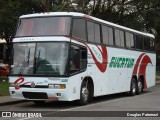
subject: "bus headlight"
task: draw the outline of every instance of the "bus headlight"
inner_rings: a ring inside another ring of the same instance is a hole
[[[65,89],[66,87],[66,85],[64,84],[49,84],[48,87],[54,89]]]
[[[9,87],[20,87],[20,83],[9,83]]]

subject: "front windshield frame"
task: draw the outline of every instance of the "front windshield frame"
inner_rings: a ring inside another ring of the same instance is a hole
[[[49,77],[60,77],[58,76],[67,77],[69,76],[69,57],[70,51],[69,53],[70,46],[70,42],[57,42],[59,41],[55,42],[49,42],[51,41],[47,42],[49,41],[45,42],[24,42],[21,44],[25,44],[25,43],[27,44],[31,43],[35,44],[34,58],[33,69],[33,73],[31,74],[22,74],[16,73],[18,74],[14,74],[11,72],[14,62],[14,44],[18,44],[16,43],[13,43],[12,47],[12,51],[11,55],[12,53],[11,57],[12,55],[11,60],[10,71],[9,75],[12,76],[31,76],[44,77],[48,76]],[[68,47],[68,52],[67,50],[68,57],[66,61],[66,66],[65,71],[66,69],[65,73],[67,73],[62,75],[58,74],[60,75],[56,74],[49,74],[43,71],[45,73],[41,74],[36,74],[35,69],[36,69],[35,67],[36,63],[35,58],[36,58],[37,46],[38,43],[43,43],[41,44],[46,43],[50,43],[48,44],[53,43],[59,43],[66,44]],[[19,44],[20,44],[22,43],[17,43]]]
[[[58,15],[54,16],[45,16],[33,17],[23,18],[19,18],[17,25],[16,33],[15,34],[15,38],[24,37],[35,37],[48,36],[70,36],[71,35],[71,31],[72,27],[73,16],[67,15],[62,16]],[[21,20],[26,19],[42,18],[53,18],[54,17],[66,17],[70,18],[70,22],[68,26],[68,34],[62,34],[58,35],[54,34],[48,35],[29,35],[31,36],[25,35],[21,36],[17,35],[19,27],[20,27],[21,21]]]

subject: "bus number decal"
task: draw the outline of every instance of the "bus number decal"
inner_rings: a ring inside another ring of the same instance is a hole
[[[68,82],[68,79],[61,79],[61,82]]]

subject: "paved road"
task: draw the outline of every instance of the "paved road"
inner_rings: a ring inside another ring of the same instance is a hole
[[[96,112],[87,112],[90,111],[160,111],[160,84],[157,85],[145,91],[143,94],[132,97],[128,96],[129,95],[122,93],[124,94],[106,95],[108,96],[99,97],[95,98],[93,103],[90,104],[85,106],[77,106],[76,102],[50,102],[43,105],[39,106],[34,105],[34,103],[30,102],[21,103],[13,105],[9,105],[0,107],[0,111],[5,111],[3,110],[10,111],[49,111],[47,112],[42,114],[42,116],[53,116],[59,114],[63,116],[64,115],[69,111],[79,111],[79,114],[78,112],[70,113],[71,114],[70,116],[78,114],[81,116],[81,114],[85,113],[85,111],[91,116],[95,115],[96,116]],[[53,117],[47,117],[49,118],[45,118],[46,119],[50,120],[57,119],[55,120],[64,119],[68,119],[66,120],[74,119],[78,120],[81,119],[85,119],[87,118],[85,117],[66,117],[68,118],[60,117],[59,118]],[[124,119],[128,120],[136,119],[134,118],[130,118],[124,117],[118,118],[114,117],[110,117],[107,119],[114,119],[119,120]],[[89,117],[88,120],[96,119],[95,120],[103,119],[105,120],[107,118],[102,117]],[[140,117],[142,118],[136,118],[137,119],[148,120],[153,119],[151,120],[157,119],[158,120],[160,118],[152,118],[148,117],[144,118]],[[33,120],[33,119],[33,118],[24,118],[23,120]],[[35,118],[37,120],[43,120],[44,118]],[[23,118],[12,118],[14,120],[21,119]],[[2,118],[6,120],[11,119],[9,118]],[[103,113],[106,114],[108,113]]]

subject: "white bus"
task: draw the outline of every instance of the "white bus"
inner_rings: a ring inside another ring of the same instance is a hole
[[[154,50],[154,37],[153,35],[141,32],[118,25],[87,15],[81,13],[69,12],[51,12],[49,13],[43,13],[24,15],[20,17],[16,35],[13,41],[12,59],[9,79],[10,85],[9,90],[12,98],[31,100],[38,104],[44,103],[46,101],[71,101],[78,100],[81,105],[84,105],[91,101],[93,97],[123,92],[128,92],[132,95],[140,94],[145,89],[155,85],[155,76],[156,56]]]

